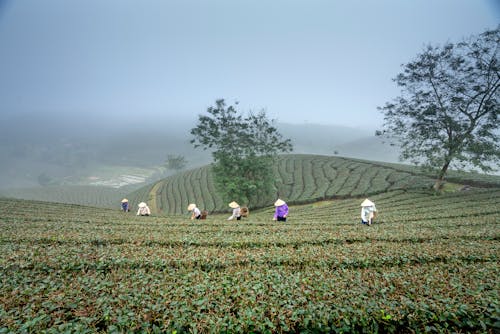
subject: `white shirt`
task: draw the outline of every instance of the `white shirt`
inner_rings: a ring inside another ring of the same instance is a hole
[[[151,215],[150,210],[148,206],[144,206],[146,207],[139,207],[138,212],[137,210],[137,215]]]
[[[228,220],[232,220],[232,219],[240,217],[240,209],[241,211],[240,207],[236,207],[238,208],[234,208],[233,211],[232,215],[228,218]]]
[[[199,217],[197,216],[201,215],[201,210],[200,212],[199,208],[195,207],[193,210],[193,213],[194,217]]]
[[[373,212],[375,212],[377,211],[375,205],[371,206],[365,206],[361,208],[361,219],[366,222],[373,218]]]

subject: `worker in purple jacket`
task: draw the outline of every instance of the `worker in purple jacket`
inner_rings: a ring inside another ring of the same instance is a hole
[[[274,203],[275,208],[276,206],[275,213],[273,219],[274,220],[286,222],[286,219],[288,215],[289,211],[289,209],[287,205],[283,200],[279,199]]]
[[[128,199],[124,198],[121,202],[121,207],[123,212],[128,212],[130,211],[129,207],[129,203]]]

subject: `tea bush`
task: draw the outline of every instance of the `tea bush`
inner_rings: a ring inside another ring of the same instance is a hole
[[[436,196],[424,191],[397,190],[371,196],[380,213],[371,227],[359,224],[360,198],[336,199],[291,206],[287,223],[272,222],[273,206],[253,211],[249,218],[239,221],[226,221],[226,214],[212,215],[206,221],[191,221],[187,212],[184,216],[156,215],[144,218],[120,211],[41,202],[0,199],[0,333],[16,332],[165,332],[169,333],[238,332],[294,333],[299,332],[338,333],[498,332],[500,315],[498,269],[500,227],[500,189],[474,189],[469,191]]]

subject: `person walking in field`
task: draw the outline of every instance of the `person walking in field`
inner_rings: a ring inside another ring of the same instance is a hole
[[[201,219],[202,217],[202,216],[201,212],[199,208],[197,208],[196,204],[192,203],[188,205],[187,210],[192,212],[191,216],[191,220],[196,219]]]
[[[274,203],[275,209],[275,213],[273,219],[273,220],[286,222],[287,217],[289,213],[289,209],[287,204],[283,200],[279,199]]]
[[[370,226],[372,225],[373,221],[376,216],[377,210],[374,203],[368,199],[365,199],[361,204],[361,223]]]
[[[229,203],[229,207],[233,209],[232,214],[227,220],[231,220],[235,219],[237,220],[241,220],[241,210],[239,205],[237,202],[233,201],[234,202]]]
[[[137,215],[140,216],[150,216],[151,212],[150,213],[150,209],[145,202],[142,202],[138,204],[139,210],[138,208]]]
[[[130,211],[128,199],[124,198],[121,202],[121,207],[123,212],[128,212]]]

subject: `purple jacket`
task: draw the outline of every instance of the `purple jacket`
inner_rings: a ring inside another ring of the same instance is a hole
[[[275,211],[274,218],[287,216],[288,214],[289,209],[287,205],[288,204],[284,204],[280,206],[277,206]]]

